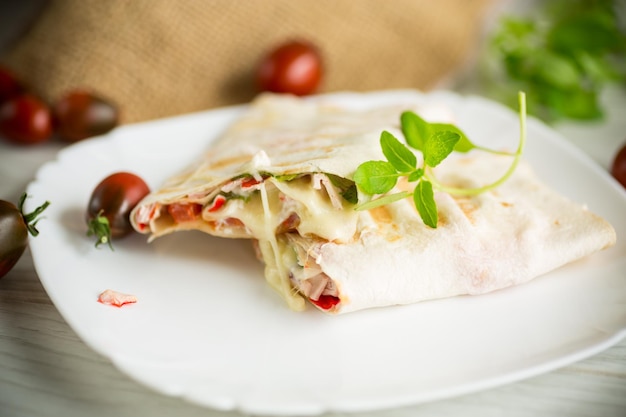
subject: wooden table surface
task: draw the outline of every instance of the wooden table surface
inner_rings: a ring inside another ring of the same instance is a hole
[[[109,361],[86,346],[60,315],[43,288],[34,269],[28,249],[15,268],[0,281],[0,417],[138,416],[235,416],[240,415],[201,408],[178,399],[160,395],[135,382],[115,368]],[[354,416],[572,416],[626,416],[626,339],[596,355],[557,370],[515,383],[464,396],[415,406],[381,412],[359,413]],[[626,140],[626,94],[612,88],[604,97],[610,108],[609,119],[600,123],[566,123],[555,127],[566,137],[585,151],[605,169],[609,166],[616,151]],[[20,148],[0,142],[0,199],[16,201],[43,162],[53,159],[62,145],[54,143],[32,148]]]

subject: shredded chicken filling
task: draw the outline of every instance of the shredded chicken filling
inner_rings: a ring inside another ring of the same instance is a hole
[[[328,277],[322,270],[317,261],[319,254],[319,250],[324,243],[324,240],[317,240],[311,244],[311,241],[300,236],[294,233],[289,233],[285,235],[290,247],[294,250],[295,254],[296,263],[290,267],[289,275],[293,285],[305,296],[313,300],[318,300],[321,295],[339,296],[338,289],[333,280]]]

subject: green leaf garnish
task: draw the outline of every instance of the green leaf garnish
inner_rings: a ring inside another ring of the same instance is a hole
[[[335,187],[338,188],[340,195],[347,201],[352,204],[358,204],[358,193],[357,188],[355,182],[351,180],[337,175],[326,173],[327,176]]]
[[[428,180],[421,180],[414,189],[413,197],[415,205],[422,219],[426,225],[435,228],[437,227],[438,217],[437,207],[434,198],[433,186]]]
[[[340,195],[348,202],[352,204],[357,204],[358,202],[358,193],[357,189],[356,184],[353,183],[352,186],[343,191],[340,192]]]
[[[394,167],[391,163],[384,161],[369,161],[360,165],[355,172],[354,177],[354,181],[361,190],[370,195],[381,194],[387,193],[389,191],[396,185],[399,175]]]
[[[401,114],[401,126],[402,132],[409,146],[417,150],[422,150],[424,141],[431,135],[431,125],[415,113],[414,112],[406,111]]]
[[[476,147],[469,139],[467,136],[461,129],[454,125],[445,123],[431,123],[432,129],[435,131],[451,131],[457,133],[460,137],[458,141],[454,147],[454,151],[464,153],[468,152]]]
[[[499,186],[511,176],[520,161],[526,138],[526,96],[524,92],[519,92],[520,139],[516,153],[502,152],[473,144],[459,128],[453,125],[438,123],[429,123],[413,112],[403,112],[400,117],[402,131],[409,146],[422,152],[424,167],[418,167],[416,155],[411,150],[399,141],[390,132],[382,131],[380,140],[381,148],[388,161],[366,161],[357,167],[353,178],[356,185],[364,194],[381,196],[358,205],[355,210],[368,210],[398,201],[412,195],[415,206],[425,225],[436,229],[438,220],[437,206],[434,197],[434,189],[456,195],[476,195]],[[448,187],[440,183],[431,170],[441,163],[453,152],[467,152],[474,149],[494,154],[510,156],[513,160],[504,175],[492,183],[476,188],[462,188]],[[405,191],[388,194],[396,185],[399,177],[405,177],[409,183],[417,182],[412,193]]]
[[[409,182],[414,182],[419,180],[424,174],[424,170],[420,168],[419,168],[410,173],[407,177]]]
[[[458,133],[451,131],[443,131],[439,130],[434,132],[424,143],[424,147],[422,151],[424,156],[424,161],[426,165],[434,168],[452,153],[456,144],[461,139]]]
[[[409,149],[390,133],[386,131],[381,132],[380,142],[382,151],[385,156],[398,172],[410,172],[414,170],[417,163],[416,156]]]

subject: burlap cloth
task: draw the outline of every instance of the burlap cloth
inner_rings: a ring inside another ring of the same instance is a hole
[[[245,102],[256,96],[252,74],[262,55],[285,39],[298,38],[313,41],[323,52],[325,75],[319,92],[372,90],[392,88],[418,88],[427,91],[462,66],[475,50],[491,0],[128,0],[52,0],[29,31],[2,57],[2,61],[20,75],[38,93],[50,101],[68,89],[78,87],[92,88],[113,100],[120,106],[124,122],[134,122]]]

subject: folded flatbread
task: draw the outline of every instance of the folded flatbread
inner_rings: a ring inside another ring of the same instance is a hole
[[[470,197],[456,197],[443,192],[435,193],[440,218],[436,230],[424,225],[410,198],[368,211],[353,210],[359,196],[351,175],[363,161],[383,159],[379,139],[384,129],[400,137],[399,118],[402,111],[411,109],[430,121],[450,121],[446,112],[406,102],[387,104],[375,108],[349,109],[330,103],[269,94],[260,96],[195,165],[146,197],[130,214],[135,229],[154,238],[174,231],[197,229],[215,236],[252,239],[265,267],[266,279],[295,311],[305,308],[305,299],[327,313],[341,313],[381,306],[397,305],[466,294],[481,294],[522,283],[614,244],[616,237],[613,228],[606,221],[544,186],[523,161],[509,180],[494,190]],[[444,161],[435,171],[439,181],[453,187],[479,187],[499,177],[511,163],[510,157],[475,152]],[[395,188],[409,191],[410,184],[400,181]]]

